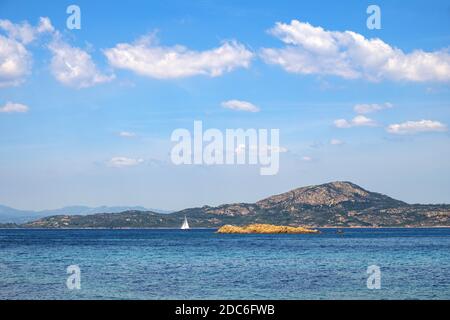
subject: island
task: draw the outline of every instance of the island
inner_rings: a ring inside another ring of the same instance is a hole
[[[265,224],[251,224],[246,226],[242,226],[224,225],[218,229],[217,233],[226,234],[315,234],[320,233],[320,231],[304,227],[279,226],[275,225]]]
[[[174,212],[157,212],[138,207],[98,207],[91,210],[78,206],[40,212],[22,211],[0,205],[0,228],[40,228],[63,229],[105,228],[112,229],[141,228],[180,228],[186,216],[191,228],[219,228],[226,225],[243,226],[254,224],[268,224],[278,226],[303,226],[308,228],[347,227],[351,228],[364,227],[369,228],[392,227],[450,227],[450,204],[410,204],[376,192],[369,191],[351,182],[345,181],[336,181],[318,185],[302,187],[277,195],[273,195],[253,203],[236,203],[189,208]]]

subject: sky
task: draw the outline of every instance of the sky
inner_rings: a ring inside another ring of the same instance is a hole
[[[340,180],[351,181],[369,190],[379,192],[410,203],[450,203],[450,3],[446,1],[259,1],[44,1],[0,0],[0,203],[20,209],[40,210],[71,205],[136,205],[169,210],[237,202],[251,202],[298,187]],[[280,129],[280,167],[277,175],[261,176],[258,166],[204,165],[174,165],[170,158],[172,132],[180,127],[193,131],[194,120],[202,120],[204,127],[222,130],[237,128]],[[377,4],[381,11],[381,29],[368,29],[366,7]],[[68,29],[66,8],[72,4],[81,8],[80,29]]]

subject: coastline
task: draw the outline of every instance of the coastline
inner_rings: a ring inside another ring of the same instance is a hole
[[[0,227],[0,230],[181,230],[176,227],[171,228],[167,227],[154,227],[150,228],[146,227],[138,228],[129,228],[125,227],[121,228],[110,228],[94,227],[72,228],[25,228],[21,227],[13,228],[4,228]],[[446,229],[450,228],[450,226],[429,226],[407,227],[397,227],[393,226],[385,227],[364,227],[360,226],[344,227],[339,227],[328,226],[324,227],[309,227],[307,228],[324,229]],[[190,230],[217,230],[221,227],[191,227]]]

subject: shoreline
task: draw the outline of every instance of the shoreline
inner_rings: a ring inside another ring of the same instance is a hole
[[[153,227],[131,228],[126,227],[120,228],[110,228],[94,227],[72,228],[25,228],[21,227],[13,228],[4,228],[0,227],[0,230],[182,230],[176,227]],[[346,227],[334,227],[330,226],[322,227],[309,227],[307,228],[324,229],[446,229],[450,228],[450,226],[429,226],[407,227],[364,227],[360,226]],[[201,227],[195,228],[195,227],[185,231],[188,232],[191,230],[217,230],[221,227]]]

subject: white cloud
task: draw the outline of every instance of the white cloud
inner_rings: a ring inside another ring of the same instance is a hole
[[[127,167],[131,167],[136,166],[143,163],[144,161],[143,159],[139,158],[116,157],[115,157],[114,157],[108,161],[108,166],[118,168]]]
[[[362,115],[358,115],[351,120],[349,121],[345,119],[339,119],[334,121],[335,126],[338,128],[346,128],[364,126],[376,126],[376,122],[373,120]]]
[[[341,140],[337,139],[334,138],[330,140],[330,144],[333,145],[342,145],[345,143]]]
[[[400,49],[393,47],[377,38],[367,39],[360,34],[350,31],[341,32],[337,31],[329,31],[293,19],[290,24],[278,23],[269,32],[287,45],[282,49],[268,48],[262,49],[261,54],[266,63],[279,65],[288,72],[302,74],[333,75],[348,79],[356,79],[361,78],[373,81],[389,80],[398,81],[412,81],[419,82],[430,81],[445,82],[450,81],[450,54],[448,49],[431,52],[426,52],[422,50],[416,50],[410,53],[405,53]]]
[[[108,82],[114,79],[114,75],[104,75],[98,70],[90,55],[85,51],[77,47],[73,47],[59,39],[56,39],[48,46],[53,55],[51,63],[51,69],[52,73],[57,80],[66,86],[78,88],[84,88],[93,86],[97,84]]]
[[[51,33],[55,32],[55,30],[52,24],[50,19],[47,17],[41,17],[39,23],[38,27],[36,29],[37,33]]]
[[[3,30],[7,36],[0,35],[0,87],[15,86],[19,85],[24,82],[27,75],[31,73],[32,59],[31,53],[26,49],[26,45],[30,43],[36,39],[38,35],[45,33],[50,33],[54,31],[53,26],[48,18],[41,17],[39,23],[36,27],[32,26],[27,22],[24,22],[20,24],[15,24],[8,20],[0,20],[0,30]]]
[[[134,132],[122,131],[120,133],[119,131],[119,135],[120,137],[131,138],[136,136],[136,134]]]
[[[38,35],[44,33],[51,33],[55,31],[51,23],[49,18],[45,17],[41,17],[37,26],[35,27],[31,26],[28,22],[24,22],[19,24],[15,24],[8,20],[0,20],[0,29],[4,30],[7,34],[10,39],[16,40],[24,44],[28,44],[35,40]]]
[[[147,36],[133,43],[119,43],[113,48],[103,50],[109,62],[113,67],[123,69],[130,70],[140,75],[161,79],[181,78],[199,75],[205,75],[213,77],[219,76],[225,73],[241,67],[245,68],[249,67],[253,54],[243,45],[235,41],[229,41],[225,42],[219,47],[204,51],[196,51],[190,50],[183,46],[164,47],[156,44],[154,37]]]
[[[0,28],[5,31],[10,39],[16,40],[24,44],[27,44],[31,42],[35,39],[35,29],[27,22],[20,24],[15,24],[8,20],[0,20]]]
[[[0,87],[16,86],[22,83],[30,72],[32,61],[32,57],[23,44],[15,40],[0,35]]]
[[[309,162],[313,161],[313,158],[309,156],[303,156],[302,159],[302,161]]]
[[[259,112],[260,110],[258,107],[251,103],[246,101],[234,100],[231,100],[223,102],[220,104],[225,108],[242,111],[253,112]]]
[[[48,46],[53,55],[51,63],[51,70],[56,79],[65,85],[78,88],[83,88],[92,86],[101,83],[110,81],[115,77],[112,75],[108,76],[99,72],[91,57],[87,52],[75,47],[73,47],[63,41],[60,32],[54,28],[49,18],[45,17],[41,17],[37,25],[33,26],[26,22],[15,24],[8,20],[0,20],[0,29],[6,33],[7,37],[0,35],[0,87],[20,85],[31,71],[32,58],[25,46],[37,39],[38,36],[46,33],[51,35],[52,40]]]
[[[8,20],[0,19],[0,29],[4,31],[7,36],[0,35],[0,87],[15,86],[19,85],[24,81],[26,76],[30,73],[32,62],[32,58],[25,46],[35,40],[36,36],[41,33],[47,32],[49,30],[44,26],[48,26],[49,21],[48,18],[40,18],[40,24],[36,27],[31,26],[27,21],[20,24],[15,24]]]
[[[424,132],[444,132],[448,130],[447,126],[439,121],[425,120],[418,121],[408,121],[403,123],[397,124],[392,124],[388,126],[386,130],[390,133],[395,134],[414,134]]]
[[[19,103],[7,102],[4,106],[0,107],[0,113],[25,113],[29,111],[29,110],[28,106],[24,105]]]
[[[385,103],[383,104],[358,104],[354,106],[354,111],[359,114],[367,114],[379,111],[390,108],[391,108],[394,106],[390,103]]]

